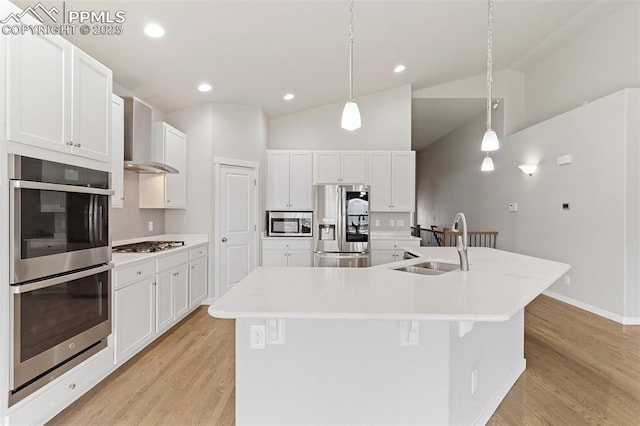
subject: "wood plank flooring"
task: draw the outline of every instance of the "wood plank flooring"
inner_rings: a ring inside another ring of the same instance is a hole
[[[527,307],[525,318],[525,355],[528,367],[491,419],[489,425],[640,425],[640,327],[623,326],[541,295]],[[201,307],[173,330],[146,349],[52,420],[51,425],[197,425],[230,425],[234,423],[234,321],[212,319]]]

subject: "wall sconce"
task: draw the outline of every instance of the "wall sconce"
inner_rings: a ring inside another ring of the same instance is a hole
[[[531,177],[536,170],[538,165],[537,163],[533,163],[531,164],[522,164],[518,166],[524,173],[529,175]]]

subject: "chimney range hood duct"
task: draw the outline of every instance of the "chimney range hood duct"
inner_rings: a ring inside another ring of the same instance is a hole
[[[152,139],[152,109],[137,98],[128,97],[124,99],[124,150],[125,170],[137,171],[141,173],[178,174],[178,170],[170,166],[153,160]]]

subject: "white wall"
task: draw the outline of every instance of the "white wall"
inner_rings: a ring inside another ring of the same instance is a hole
[[[422,225],[447,224],[456,210],[467,212],[470,229],[500,231],[497,247],[572,264],[570,286],[560,282],[550,287],[552,291],[619,321],[640,316],[640,300],[638,296],[638,204],[640,188],[638,177],[640,121],[640,88],[613,94],[503,138],[501,149],[492,155],[497,169],[491,173],[480,172],[479,134],[483,130],[481,117],[418,153],[418,218]],[[522,173],[516,166],[527,162],[540,162],[538,171],[531,177]],[[556,166],[556,156],[572,153],[574,160],[572,165]],[[518,213],[509,213],[507,207],[509,202],[518,202]],[[570,210],[562,210],[562,203],[570,203]]]
[[[525,69],[526,115],[525,126],[529,126],[590,101],[627,87],[640,87],[640,2],[628,2],[597,25],[590,27],[579,36],[571,38],[550,54],[543,58],[534,62]]]
[[[362,116],[362,127],[352,132],[341,129],[340,122],[344,102],[339,102],[272,118],[269,121],[269,149],[345,150],[411,150],[411,89],[410,84],[396,88],[356,98]]]
[[[267,142],[266,117],[259,107],[228,104],[206,104],[166,114],[166,122],[187,134],[187,208],[183,210],[166,210],[165,215],[166,224],[165,229],[167,233],[190,233],[207,234],[211,241],[214,237],[215,212],[213,207],[214,199],[214,157],[221,157],[263,163]],[[214,274],[218,273],[213,269],[214,245],[212,241],[210,248],[209,276],[210,280],[209,292],[210,298],[217,294],[214,285]]]

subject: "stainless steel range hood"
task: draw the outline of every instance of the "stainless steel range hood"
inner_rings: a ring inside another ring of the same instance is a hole
[[[152,108],[136,98],[129,97],[124,99],[124,150],[125,170],[137,171],[141,173],[167,173],[174,174],[179,173],[178,169],[154,160],[152,145]]]

